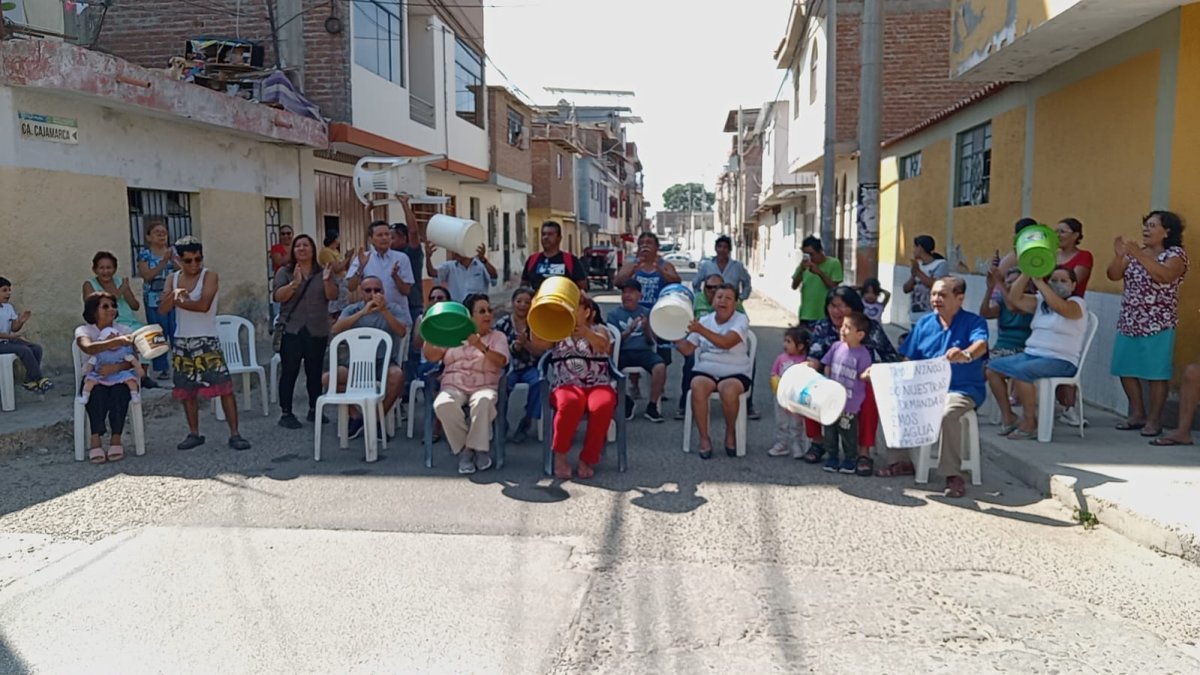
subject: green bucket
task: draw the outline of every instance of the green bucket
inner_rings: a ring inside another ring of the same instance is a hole
[[[438,347],[449,348],[461,346],[476,328],[469,311],[462,303],[447,301],[431,306],[425,313],[419,328],[422,338],[428,343]]]
[[[1021,271],[1032,278],[1043,278],[1050,275],[1057,266],[1057,252],[1059,245],[1057,233],[1046,225],[1038,224],[1025,227],[1017,234],[1015,242],[1015,249],[1018,260],[1018,265]]]

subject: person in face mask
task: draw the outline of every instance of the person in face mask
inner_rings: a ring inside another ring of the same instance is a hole
[[[992,360],[986,370],[987,379],[1003,415],[1000,434],[1012,440],[1028,440],[1036,437],[1037,425],[1036,380],[1051,377],[1071,377],[1078,371],[1088,324],[1085,300],[1077,294],[1077,276],[1072,268],[1058,267],[1047,279],[1032,279],[1036,293],[1026,293],[1029,277],[1023,273],[1008,290],[1006,300],[1010,307],[1032,315],[1031,330],[1024,352]],[[1006,392],[1010,379],[1023,411],[1018,421]]]

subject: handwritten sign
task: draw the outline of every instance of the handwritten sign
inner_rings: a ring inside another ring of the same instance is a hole
[[[943,358],[890,364],[877,364],[871,367],[870,374],[886,442],[890,448],[909,448],[935,443],[939,438],[945,403],[948,394],[951,374],[950,362]]]

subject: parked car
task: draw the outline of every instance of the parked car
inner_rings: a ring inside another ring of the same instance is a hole
[[[695,269],[697,265],[696,261],[687,253],[679,252],[673,252],[664,256],[664,260],[676,266],[676,267],[685,266],[691,269]]]

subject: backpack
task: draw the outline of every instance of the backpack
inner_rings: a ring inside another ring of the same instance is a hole
[[[526,274],[531,276],[537,265],[545,256],[544,252],[540,251],[529,257],[526,264]],[[575,256],[567,251],[562,251],[563,255],[565,268],[567,277],[572,277],[574,269]]]

